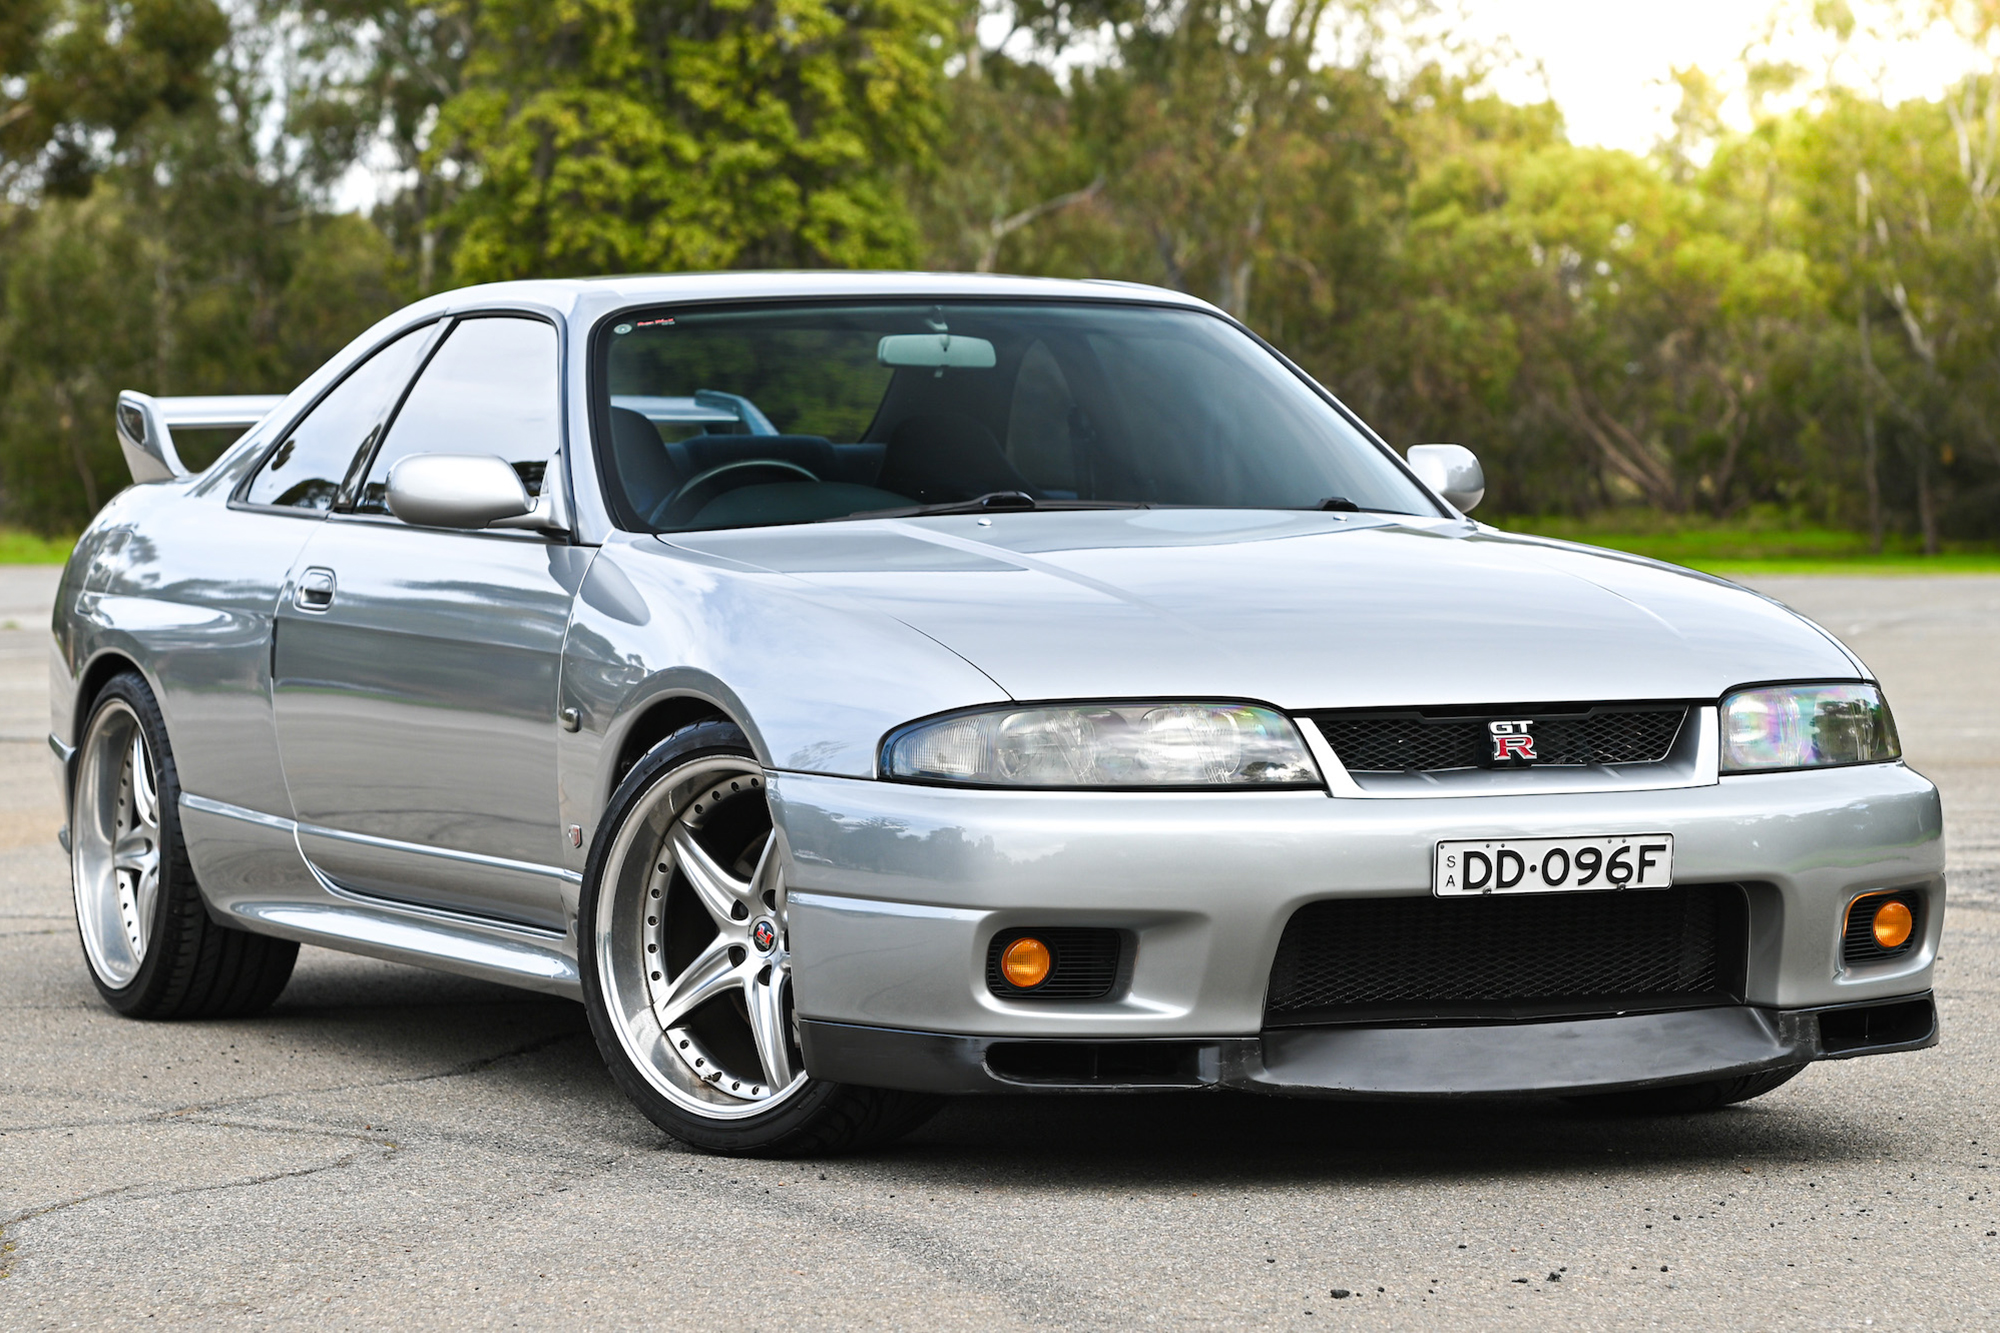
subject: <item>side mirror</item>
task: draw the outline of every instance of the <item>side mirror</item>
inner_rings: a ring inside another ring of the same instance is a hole
[[[482,529],[502,521],[532,515],[536,507],[516,471],[498,456],[434,453],[409,455],[392,465],[387,478],[386,503],[392,514],[411,525],[461,529]]]
[[[1467,448],[1454,444],[1414,445],[1407,450],[1407,461],[1418,477],[1462,513],[1469,513],[1483,498],[1486,486],[1483,470],[1476,456]]]

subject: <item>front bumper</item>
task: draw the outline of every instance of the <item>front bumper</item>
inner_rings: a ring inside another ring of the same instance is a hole
[[[1713,785],[1663,790],[1396,800],[1343,800],[1320,793],[1062,793],[962,790],[780,772],[769,783],[786,863],[796,1003],[801,1017],[894,1028],[1000,1035],[1252,1035],[1261,1030],[1267,981],[1283,927],[1301,905],[1328,897],[1429,894],[1433,845],[1442,839],[1662,832],[1674,834],[1676,882],[1745,884],[1752,913],[1745,1003],[1775,1009],[1812,1008],[1928,990],[1944,908],[1942,819],[1936,788],[1901,764],[1724,778]],[[1116,999],[1072,1006],[999,999],[984,988],[986,944],[1002,928],[1104,925],[1132,932],[1138,942],[1131,982]],[[1856,895],[1889,888],[1924,894],[1923,937],[1914,950],[1886,963],[1844,969],[1839,944],[1846,907]]]
[[[1522,1091],[1679,1081],[1820,1059],[1815,1027],[1786,1015],[1926,995],[1941,933],[1945,895],[1941,812],[1935,787],[1902,764],[1727,778],[1705,786],[1660,790],[1358,801],[1316,793],[1063,793],[972,791],[775,772],[770,787],[786,863],[795,999],[811,1073],[863,1082],[835,1055],[834,1028],[975,1040],[1123,1043],[1192,1038],[1213,1070],[1179,1085],[1211,1083],[1292,1091]],[[1439,839],[1567,836],[1657,831],[1675,835],[1675,882],[1742,885],[1750,931],[1737,1006],[1656,1014],[1586,1014],[1512,1026],[1266,1030],[1265,997],[1280,938],[1294,912],[1317,899],[1429,894],[1433,846]],[[1128,981],[1106,999],[1071,1003],[1000,998],[985,985],[986,950],[999,930],[1063,926],[1117,927],[1134,940]],[[1922,896],[1921,939],[1902,956],[1864,965],[1842,964],[1841,930],[1854,897],[1890,888]],[[1438,1075],[1441,1062],[1473,1069],[1482,1049],[1551,1070],[1545,1082]],[[1387,1082],[1346,1084],[1333,1066],[1358,1063]],[[1390,1077],[1398,1061],[1417,1073]]]

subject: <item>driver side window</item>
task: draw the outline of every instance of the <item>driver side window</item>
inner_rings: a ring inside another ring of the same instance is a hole
[[[242,497],[249,503],[315,511],[328,510],[358,457],[374,442],[381,422],[409,377],[434,327],[426,324],[407,333],[372,355],[319,401],[262,464]]]
[[[492,454],[506,460],[521,478],[531,498],[540,494],[544,470],[560,444],[557,334],[548,322],[524,317],[490,316],[466,318],[454,326],[418,378],[373,462],[356,505],[357,512],[387,515],[386,484],[389,470],[403,457],[423,453]]]

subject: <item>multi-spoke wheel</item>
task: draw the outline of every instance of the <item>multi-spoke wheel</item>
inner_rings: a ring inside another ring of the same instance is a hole
[[[72,875],[79,932],[92,976],[105,999],[126,1015],[155,1018],[244,1014],[269,1006],[289,978],[298,945],[225,928],[209,920],[179,835],[177,775],[157,705],[142,677],[129,674],[114,678],[97,697],[80,749],[72,807]]]
[[[145,959],[157,902],[160,877],[160,816],[153,762],[136,714],[125,700],[113,698],[100,708],[83,750],[81,792],[91,799],[79,805],[75,848],[77,911],[84,946],[97,976],[115,987],[127,986]]]
[[[786,890],[761,769],[735,726],[711,721],[676,732],[640,762],[615,794],[586,872],[579,931],[587,1003],[594,1031],[615,1077],[647,1115],[676,1138],[713,1151],[756,1154],[830,1151],[881,1141],[914,1127],[933,1107],[929,1098],[825,1083],[806,1074],[793,1019]]]

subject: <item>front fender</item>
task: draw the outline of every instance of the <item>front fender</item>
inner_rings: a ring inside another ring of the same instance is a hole
[[[564,652],[562,705],[577,711],[578,730],[562,746],[561,796],[564,823],[592,831],[617,779],[617,757],[634,724],[654,705],[675,698],[699,699],[725,712],[743,728],[759,761],[774,770],[872,778],[881,736],[908,720],[956,708],[1009,701],[1006,692],[965,660],[896,619],[788,576],[668,546],[657,539],[619,534],[603,547],[583,581]]]

